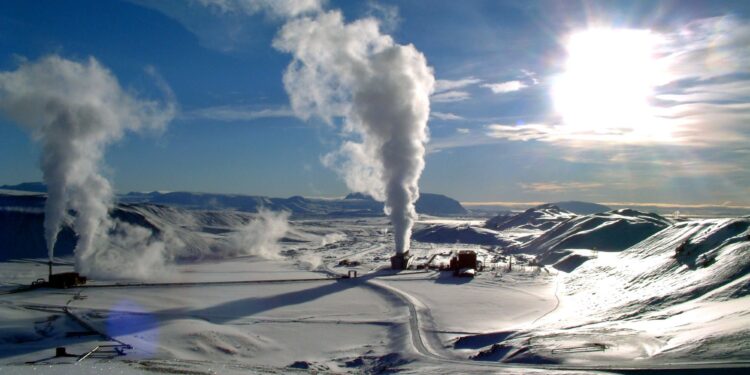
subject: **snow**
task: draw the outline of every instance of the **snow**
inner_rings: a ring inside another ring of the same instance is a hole
[[[678,223],[617,254],[591,259],[561,279],[560,308],[539,321],[533,328],[514,337],[504,344],[515,349],[527,349],[526,353],[512,360],[534,362],[543,357],[567,364],[614,363],[625,363],[634,360],[649,364],[673,362],[747,361],[750,347],[750,298],[747,286],[750,282],[750,261],[747,256],[750,245],[748,228],[750,220],[741,218],[698,220]],[[684,242],[687,250],[677,255],[675,251]],[[701,263],[695,260],[708,255],[712,261]],[[606,350],[599,350],[591,344],[601,344]]]
[[[527,373],[619,367],[718,366],[746,363],[750,358],[750,240],[750,218],[684,220],[676,223],[654,215],[627,209],[584,216],[566,213],[552,207],[518,214],[501,230],[474,219],[428,217],[418,222],[418,231],[441,233],[444,242],[412,241],[413,264],[447,263],[452,250],[475,250],[486,267],[473,278],[460,278],[432,269],[395,272],[387,268],[394,243],[385,217],[291,220],[289,230],[280,241],[279,259],[232,255],[210,250],[251,219],[253,215],[231,211],[187,211],[163,206],[121,205],[120,214],[188,241],[196,252],[175,258],[167,271],[145,280],[91,280],[87,287],[64,290],[42,289],[6,294],[47,274],[45,260],[17,259],[0,264],[0,371],[12,373],[127,373],[148,371],[214,373],[287,373],[294,370],[369,374],[393,369],[409,373],[469,373],[489,371]],[[75,366],[75,358],[51,358],[56,346],[65,346],[70,353],[82,354],[95,346],[119,341],[132,346],[124,356],[96,355]],[[491,236],[492,240],[460,243],[462,232]],[[56,258],[55,273],[73,270],[70,257]],[[106,335],[67,336],[70,332],[87,331],[87,326]],[[351,279],[331,278],[355,269],[360,277]]]

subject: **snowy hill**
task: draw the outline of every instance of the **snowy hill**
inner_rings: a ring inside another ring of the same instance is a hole
[[[622,209],[604,213],[572,217],[558,224],[537,238],[519,247],[518,251],[532,254],[570,248],[577,249],[593,249],[603,251],[618,251],[623,250],[645,239],[670,225],[669,220],[655,214],[641,212],[628,209]]]
[[[500,215],[492,218],[487,221],[485,227],[500,231],[514,228],[547,230],[564,221],[577,216],[574,213],[560,208],[553,204],[546,204],[528,209],[521,213]]]
[[[174,207],[149,204],[132,204],[120,203],[111,211],[111,216],[119,221],[149,230],[152,236],[160,240],[180,244],[171,248],[179,250],[169,256],[178,259],[187,259],[223,257],[228,250],[227,239],[222,234],[231,233],[254,219],[252,214],[233,211],[190,211]],[[45,199],[44,195],[8,195],[0,194],[0,260],[47,257],[43,226],[44,215],[43,210]],[[55,247],[55,256],[71,255],[77,241],[77,237],[68,224],[64,224]]]
[[[420,197],[415,204],[416,211],[419,213],[437,216],[464,215],[469,212],[457,201],[444,195],[427,193],[420,193]]]
[[[31,257],[47,257],[47,252],[43,225],[44,217],[43,209],[45,199],[44,195],[8,195],[0,194],[0,260],[4,260]],[[71,255],[77,239],[75,234],[67,224],[60,231],[54,252],[60,256]]]
[[[626,209],[588,215],[578,215],[551,204],[544,204],[516,214],[500,215],[488,220],[482,228],[464,224],[429,224],[416,228],[413,237],[416,241],[435,243],[460,243],[501,246],[516,253],[522,253],[538,255],[537,260],[544,264],[553,264],[568,256],[563,267],[569,271],[588,260],[587,255],[582,252],[574,253],[574,249],[609,251],[621,251],[641,241],[671,225],[670,221],[658,215]]]
[[[513,335],[508,339],[479,352],[475,358],[508,362],[576,363],[582,364],[600,361],[611,363],[631,363],[635,357],[641,366],[650,363],[747,361],[750,350],[750,318],[748,311],[750,301],[750,217],[730,219],[704,219],[677,223],[618,253],[591,260],[560,279],[560,307],[541,320],[532,328]]]
[[[260,196],[182,192],[151,192],[149,193],[129,193],[119,198],[122,202],[155,203],[192,209],[207,210],[217,210],[226,209],[250,212],[256,212],[262,208],[277,211],[289,211],[295,216],[333,216],[340,217],[383,216],[383,203],[377,201],[366,195],[354,193],[342,199],[309,198],[298,196],[287,198],[272,198]],[[416,205],[417,212],[432,215],[459,215],[467,213],[460,203],[446,196],[435,194],[421,193]]]
[[[4,190],[23,191],[28,192],[43,193],[47,191],[47,187],[44,183],[38,182],[27,182],[14,185],[1,185],[0,190]]]
[[[360,193],[351,193],[342,199],[312,198],[297,196],[282,198],[236,194],[224,194],[189,192],[132,192],[118,196],[118,200],[123,203],[149,203],[165,205],[197,210],[234,210],[248,212],[257,212],[261,209],[276,211],[289,211],[293,216],[302,217],[308,216],[351,217],[383,216],[383,203],[378,201],[367,195]],[[469,212],[457,201],[444,195],[427,193],[420,193],[420,197],[414,206],[418,213],[439,216],[465,215]],[[0,190],[6,190],[6,194],[14,192],[46,193],[46,185],[40,182],[28,182],[15,185],[1,185]]]
[[[417,241],[429,243],[454,243],[484,245],[496,245],[505,246],[510,244],[510,242],[498,235],[496,231],[484,228],[480,228],[466,225],[436,224],[417,228],[412,235],[412,239]]]

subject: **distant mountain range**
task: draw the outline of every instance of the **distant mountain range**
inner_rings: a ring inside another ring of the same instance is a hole
[[[250,195],[185,192],[133,192],[118,196],[119,203],[145,203],[158,204],[198,210],[235,210],[247,212],[256,212],[261,209],[265,209],[277,211],[284,210],[291,212],[295,217],[316,216],[339,217],[383,216],[383,202],[378,201],[367,195],[359,193],[352,193],[343,198],[310,198],[299,196],[295,196],[288,198],[276,198]],[[451,216],[468,214],[467,210],[457,201],[444,195],[427,193],[421,193],[420,197],[415,206],[418,213],[437,216]],[[39,182],[33,182],[14,185],[2,185],[0,189],[46,193],[46,186]]]
[[[31,192],[46,193],[47,191],[47,187],[44,183],[40,182],[25,182],[20,184],[12,185],[1,185],[0,189],[6,190],[10,190]]]
[[[327,216],[331,217],[372,216],[378,216],[383,215],[383,202],[377,201],[371,197],[358,193],[350,194],[342,199],[330,198],[310,198],[299,196],[295,196],[288,198],[273,198],[261,196],[180,192],[152,192],[148,193],[129,193],[119,197],[121,202],[134,203],[148,203],[169,205],[192,209],[231,209],[248,212],[256,212],[261,209],[280,210],[290,211],[294,216]],[[464,215],[469,212],[457,201],[444,195],[425,193],[421,193],[419,199],[416,203],[417,213],[440,216]]]

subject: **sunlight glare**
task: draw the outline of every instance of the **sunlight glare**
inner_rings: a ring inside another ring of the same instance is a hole
[[[552,89],[552,96],[556,110],[561,115],[567,132],[583,136],[587,135],[600,138],[612,138],[617,137],[621,140],[636,141],[667,137],[666,129],[655,125],[655,115],[649,100],[660,75],[659,66],[654,56],[654,49],[657,38],[650,30],[622,29],[590,29],[571,36],[567,45],[568,58],[564,74],[557,79]]]

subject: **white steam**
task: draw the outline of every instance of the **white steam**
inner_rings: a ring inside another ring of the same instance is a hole
[[[320,245],[321,247],[336,243],[344,240],[348,237],[343,233],[333,232],[335,233],[328,233],[321,237],[320,241]]]
[[[24,63],[15,71],[0,73],[0,111],[32,133],[33,137],[42,146],[41,165],[44,180],[48,187],[48,196],[45,207],[45,235],[50,259],[62,223],[69,209],[75,212],[73,227],[78,236],[75,254],[77,271],[88,275],[104,264],[116,264],[121,269],[128,266],[120,263],[115,248],[126,236],[114,234],[111,242],[109,232],[115,230],[115,224],[108,214],[113,202],[113,192],[110,183],[99,171],[106,146],[120,139],[126,131],[139,131],[149,129],[163,129],[175,114],[175,108],[169,90],[164,86],[169,100],[165,103],[137,99],[121,88],[113,74],[92,57],[84,62],[76,62],[56,56],[49,56],[36,62]],[[120,246],[129,250],[135,245],[127,240]],[[147,242],[139,245],[138,249],[159,246]],[[135,233],[134,238],[144,239],[144,233]],[[158,259],[147,258],[147,263],[158,263]],[[131,227],[121,226],[118,231],[129,231]]]
[[[310,253],[306,253],[298,258],[299,264],[301,268],[311,271],[315,271],[319,269],[323,263],[322,257],[316,254]]]
[[[255,219],[251,221],[230,236],[230,251],[236,255],[252,255],[267,259],[280,259],[281,255],[279,253],[281,249],[278,242],[289,231],[289,225],[288,221],[289,213],[285,211],[276,211],[260,210]]]
[[[323,160],[329,165],[339,165],[348,186],[353,190],[366,193],[385,201],[385,209],[393,224],[397,253],[408,252],[412,226],[417,216],[414,205],[419,196],[418,181],[424,167],[425,144],[428,140],[429,96],[433,90],[434,76],[423,55],[412,45],[398,45],[389,36],[381,34],[377,19],[367,18],[346,24],[339,11],[331,11],[289,21],[281,30],[274,41],[274,47],[281,51],[291,53],[294,58],[284,74],[284,83],[295,113],[304,120],[316,115],[330,123],[334,118],[343,117],[346,130],[360,137],[362,142],[346,141],[337,153],[328,156]]]

